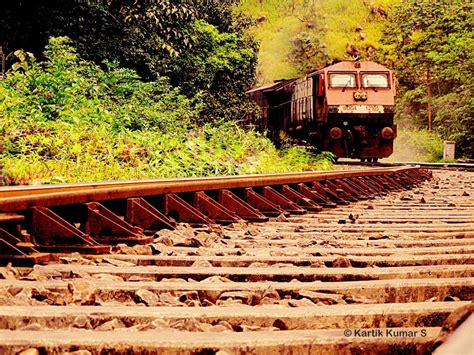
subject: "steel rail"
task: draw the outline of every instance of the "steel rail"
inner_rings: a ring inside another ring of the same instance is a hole
[[[418,169],[418,167],[404,167],[377,168],[348,171],[326,171],[255,175],[174,179],[166,179],[96,183],[66,184],[42,186],[20,186],[0,188],[0,212],[22,211],[32,207],[48,207],[64,205],[78,204],[96,201],[101,201],[175,193],[180,193],[226,189],[292,184],[332,179],[353,178],[365,176],[384,175],[405,172]]]
[[[372,167],[385,167],[408,166],[418,166],[423,168],[432,169],[456,169],[470,171],[474,171],[474,163],[438,163],[416,162],[381,162],[373,163],[342,159],[335,163],[338,165],[365,166]]]
[[[474,171],[474,164],[472,163],[431,163],[411,162],[405,162],[401,163],[393,163],[396,164],[402,164],[406,165],[413,166],[417,165],[423,168],[434,169],[463,169],[469,171]]]

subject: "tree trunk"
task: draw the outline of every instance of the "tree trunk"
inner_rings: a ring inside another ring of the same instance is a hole
[[[5,73],[5,55],[3,51],[3,47],[0,46],[0,64],[1,68],[0,69],[1,71],[0,76],[0,80],[4,79]]]
[[[427,73],[426,81],[427,87],[427,99],[428,127],[428,131],[431,131],[432,129],[432,118],[431,99],[431,84],[430,69],[428,66]]]

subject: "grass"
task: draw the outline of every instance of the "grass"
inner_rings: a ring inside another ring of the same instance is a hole
[[[281,15],[286,13],[290,10],[286,1],[272,0],[259,2],[243,0],[238,9],[253,17],[257,18],[264,15],[268,20],[250,30],[251,35],[260,42],[259,61],[257,71],[258,81],[262,83],[284,78],[291,78],[299,75],[296,69],[289,63],[288,58],[291,52],[291,45],[290,40],[304,29],[301,22],[296,16],[289,16]]]
[[[443,157],[443,141],[439,134],[425,130],[403,129],[398,128],[398,135],[394,142],[394,154],[386,160],[391,161],[420,162],[441,162]]]
[[[134,179],[190,177],[304,171],[319,169],[331,169],[331,160],[313,155],[302,148],[293,147],[279,152],[263,135],[253,131],[246,132],[233,123],[222,123],[195,128],[187,132],[182,131],[175,134],[165,134],[157,132],[131,132],[111,133],[107,126],[98,127],[90,125],[63,129],[56,124],[52,124],[41,133],[34,133],[23,136],[23,146],[31,152],[24,154],[6,154],[0,157],[4,165],[4,177],[8,185],[104,181]]]

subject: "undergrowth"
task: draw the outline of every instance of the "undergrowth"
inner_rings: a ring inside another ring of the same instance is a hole
[[[102,67],[80,59],[65,37],[51,38],[45,54],[46,62],[39,63],[26,52],[16,51],[18,62],[0,84],[0,132],[4,139],[4,148],[0,156],[5,182],[11,184],[76,182],[133,179],[245,174],[298,171],[329,168],[331,164],[328,158],[314,156],[303,149],[294,147],[279,152],[263,135],[253,131],[245,131],[232,122],[215,122],[200,126],[195,122],[200,98],[187,99],[164,78],[145,83],[131,70],[119,68],[116,63],[105,62]]]
[[[442,160],[443,156],[443,141],[441,137],[438,133],[425,130],[406,129],[402,129],[398,129],[397,137],[394,142],[394,154],[387,160],[392,161],[419,162],[438,162]]]

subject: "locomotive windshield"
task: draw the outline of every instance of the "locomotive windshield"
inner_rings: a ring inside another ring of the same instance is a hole
[[[355,88],[356,86],[356,74],[348,73],[331,73],[329,76],[329,83],[330,87],[335,88]]]
[[[388,86],[388,74],[384,73],[364,73],[361,75],[362,79],[362,84],[363,88],[387,88]]]

